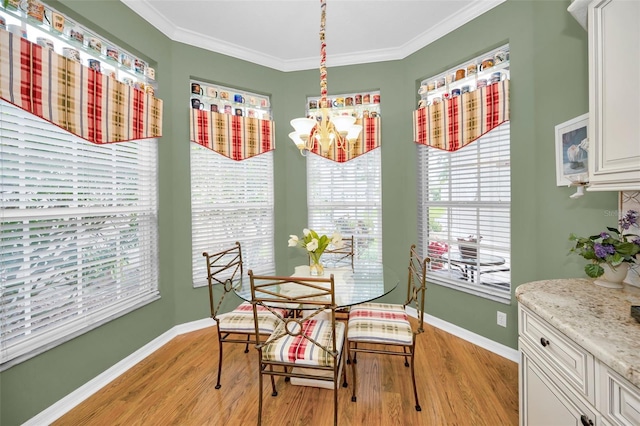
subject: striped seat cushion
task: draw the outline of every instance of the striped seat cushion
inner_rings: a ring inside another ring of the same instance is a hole
[[[374,303],[366,303],[352,308],[349,314],[348,327],[348,340],[356,342],[369,342],[385,344],[390,344],[411,345],[413,341],[413,332],[403,305]]]
[[[330,350],[333,344],[331,321],[319,319],[313,319],[302,322],[302,331],[299,335],[293,336],[286,334],[285,323],[280,323],[263,348],[262,353],[263,360],[268,361],[289,362],[303,365],[324,366],[329,367],[333,366],[334,359],[330,354],[304,337],[307,336]],[[343,323],[335,323],[336,349],[340,354],[343,344],[345,327]],[[294,334],[300,327],[296,324],[290,323],[289,327]],[[278,338],[283,332],[284,336]]]
[[[256,332],[255,331],[252,303],[244,302],[231,312],[218,315],[220,331],[226,332],[243,333],[251,334]],[[272,333],[280,322],[279,318],[262,306],[257,306],[258,311],[259,333],[268,335]],[[286,310],[282,309],[273,309],[281,314],[281,316],[286,317]]]

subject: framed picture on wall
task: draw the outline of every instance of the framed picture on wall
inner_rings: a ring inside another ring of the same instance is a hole
[[[568,186],[572,183],[584,183],[588,182],[588,120],[589,114],[587,113],[555,126],[556,164],[557,186]]]

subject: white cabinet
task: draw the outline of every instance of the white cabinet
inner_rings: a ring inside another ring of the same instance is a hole
[[[595,0],[589,6],[588,24],[589,40],[589,97],[590,101],[589,142],[589,190],[608,190],[613,191],[640,190],[640,24],[640,1],[618,0]]]
[[[588,405],[581,403],[578,398],[571,398],[561,391],[554,381],[544,373],[542,369],[551,369],[542,362],[542,367],[537,365],[536,361],[541,362],[525,345],[521,350],[521,374],[520,378],[522,394],[527,396],[520,401],[526,403],[521,405],[520,410],[521,424],[533,426],[578,425],[582,424],[591,425],[597,425],[595,410]]]
[[[627,381],[609,368],[601,364],[600,373],[601,409],[604,415],[610,419],[615,424],[630,426],[633,425],[640,425],[640,393],[637,388],[629,385]]]
[[[582,425],[586,426],[613,425],[636,426],[640,425],[640,390],[584,349],[520,303],[519,308],[519,346],[521,354],[521,360],[519,368],[520,382],[520,426],[529,426]]]

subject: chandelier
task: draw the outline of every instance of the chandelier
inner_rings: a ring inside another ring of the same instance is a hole
[[[320,0],[321,4],[320,37],[320,83],[321,95],[318,105],[320,112],[319,119],[309,118],[295,118],[289,122],[295,130],[288,135],[304,156],[318,145],[320,154],[326,156],[332,144],[336,144],[337,148],[350,152],[362,129],[361,125],[355,124],[356,118],[350,115],[339,115],[331,117],[330,112],[331,105],[328,103],[327,96],[326,44],[325,39],[326,9],[326,0]]]

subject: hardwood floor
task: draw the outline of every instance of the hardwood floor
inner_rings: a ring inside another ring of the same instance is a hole
[[[422,412],[415,412],[410,372],[402,358],[359,353],[357,402],[351,402],[351,388],[339,388],[339,425],[481,425],[494,426],[518,424],[518,369],[517,364],[431,326],[425,324],[425,333],[419,336],[416,358],[416,377]],[[198,425],[251,425],[257,422],[257,355],[253,348],[245,355],[243,345],[225,345],[221,390],[215,390],[218,353],[216,332],[214,327],[180,335],[59,419],[52,425]],[[271,397],[269,379],[264,380],[263,425],[332,425],[333,395],[332,390],[290,385],[281,378],[277,382],[279,396]],[[347,378],[351,380],[350,365]]]

